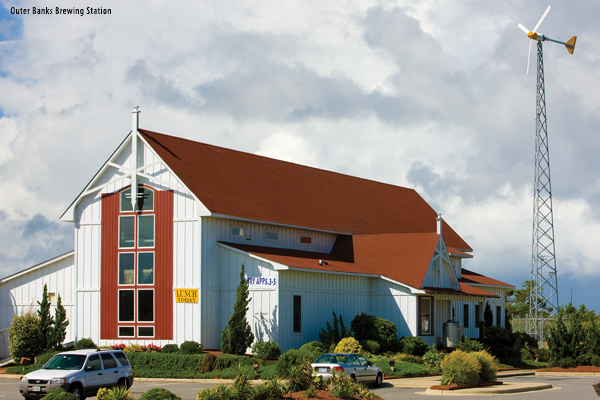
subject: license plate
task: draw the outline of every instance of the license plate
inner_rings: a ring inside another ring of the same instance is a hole
[[[319,371],[317,372],[327,372],[327,368],[320,368],[318,369]]]
[[[41,387],[34,387],[36,386],[32,387],[32,391],[35,392],[39,392],[41,391]]]

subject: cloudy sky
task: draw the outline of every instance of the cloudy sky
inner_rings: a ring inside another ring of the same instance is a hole
[[[141,128],[416,189],[474,248],[474,257],[464,266],[518,286],[530,276],[535,120],[535,72],[526,75],[528,39],[517,27],[518,21],[532,29],[548,5],[547,1],[450,1],[435,0],[222,1],[0,0],[0,276],[5,276],[73,249],[73,227],[58,218],[130,131],[132,105],[141,106]],[[597,283],[600,279],[599,101],[600,85],[600,3],[592,0],[555,3],[538,31],[560,41],[578,35],[575,55],[569,55],[563,45],[544,44],[546,89],[554,203],[556,249],[561,303],[572,301],[600,311]],[[56,15],[56,8],[74,8],[110,8],[111,15]],[[10,11],[49,7],[51,15],[16,14]]]

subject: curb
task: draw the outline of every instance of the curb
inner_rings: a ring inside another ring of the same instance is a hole
[[[503,388],[495,387],[473,388],[454,390],[433,390],[429,388],[423,393],[429,395],[452,395],[456,396],[475,395],[505,394],[518,393],[533,391],[553,389],[552,384],[528,384],[525,386],[520,387],[509,384],[505,384]]]

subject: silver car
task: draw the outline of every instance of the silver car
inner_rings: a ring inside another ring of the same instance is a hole
[[[329,379],[332,375],[333,371],[343,372],[350,376],[352,379],[361,383],[372,384],[376,387],[380,387],[383,381],[383,373],[380,368],[374,366],[372,362],[367,361],[362,355],[351,353],[328,353],[321,356],[311,364],[313,371],[324,379]]]
[[[129,388],[133,382],[133,377],[130,364],[125,354],[118,350],[99,350],[88,349],[66,352],[57,354],[44,365],[40,370],[34,371],[23,376],[20,385],[20,393],[27,400],[39,399],[48,394],[51,389],[62,388],[72,393],[81,400],[88,396],[95,396],[99,388],[110,388],[116,386],[125,386]]]

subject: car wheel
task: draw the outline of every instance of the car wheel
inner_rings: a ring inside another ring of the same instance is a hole
[[[381,373],[378,373],[376,379],[374,383],[374,387],[381,387],[383,378]]]
[[[122,379],[119,379],[116,385],[118,387],[123,387],[127,389],[128,389],[127,384],[127,382],[125,378],[120,378]]]
[[[353,382],[356,382],[357,381],[356,376],[355,374],[351,374],[350,377]]]
[[[84,400],[85,398],[82,386],[78,383],[74,383],[76,384],[72,384],[69,390],[72,394],[80,400]]]

